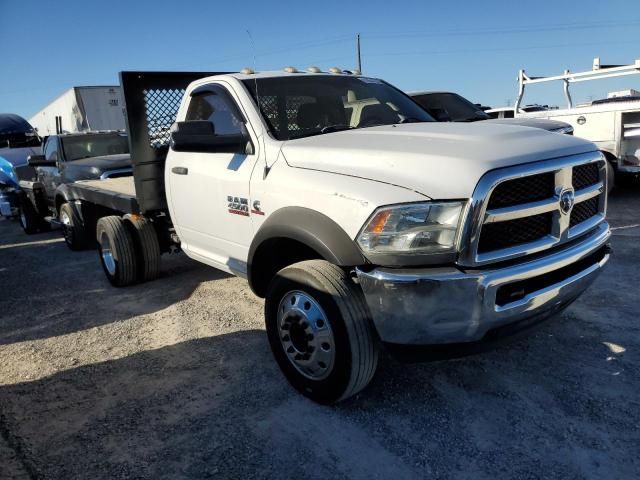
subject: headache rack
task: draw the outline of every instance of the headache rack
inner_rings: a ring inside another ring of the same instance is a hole
[[[602,65],[599,58],[594,58],[592,70],[581,72],[571,72],[567,70],[561,75],[545,77],[543,76],[531,76],[527,75],[524,69],[519,70],[518,77],[519,90],[514,109],[518,112],[524,95],[525,85],[555,81],[562,81],[567,102],[568,108],[573,108],[573,103],[570,92],[570,83],[610,78],[636,74],[640,73],[640,59],[636,59],[634,63],[627,65]]]
[[[127,128],[137,198],[141,213],[167,210],[164,180],[164,166],[169,144],[171,126],[175,121],[185,90],[190,83],[204,77],[223,74],[228,72],[160,72],[124,71],[120,74],[120,82],[125,103]]]

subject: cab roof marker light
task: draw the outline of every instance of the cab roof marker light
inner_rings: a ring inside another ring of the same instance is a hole
[[[315,66],[311,66],[307,68],[307,72],[312,73],[322,73],[322,71],[319,67]]]
[[[250,75],[255,74],[255,71],[251,68],[245,67],[239,72],[242,74],[246,75]]]
[[[336,67],[330,67],[328,71],[333,74],[342,74],[343,72],[340,68]]]
[[[289,66],[284,68],[284,71],[288,73],[298,73],[298,71],[295,67],[291,66]]]

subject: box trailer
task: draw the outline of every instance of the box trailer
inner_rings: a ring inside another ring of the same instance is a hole
[[[54,134],[106,130],[122,130],[126,129],[125,112],[120,86],[82,86],[69,89],[32,117],[29,122],[36,128],[39,135],[43,137]]]

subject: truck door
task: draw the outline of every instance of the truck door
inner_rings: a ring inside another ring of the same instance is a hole
[[[57,136],[52,136],[47,139],[43,151],[46,160],[56,162],[56,166],[41,167],[37,167],[38,181],[43,184],[49,204],[53,206],[55,199],[55,191],[60,182],[60,173],[59,169],[61,158],[59,150],[59,140]]]
[[[251,218],[250,177],[259,155],[257,138],[240,107],[232,91],[221,82],[199,87],[191,94],[185,120],[205,120],[213,123],[215,134],[225,135],[248,132],[253,145],[253,154],[197,152],[178,152],[171,150],[168,155],[165,171],[168,199],[174,224],[180,237],[183,250],[192,257],[223,270],[242,275],[246,272],[246,261],[253,232]]]

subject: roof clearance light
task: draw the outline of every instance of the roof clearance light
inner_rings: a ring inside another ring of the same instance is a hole
[[[319,67],[315,66],[311,66],[307,68],[307,72],[312,73],[321,73],[322,71]]]
[[[248,75],[254,74],[255,72],[253,69],[246,67],[240,71],[241,74]]]
[[[328,71],[333,74],[341,74],[342,72],[342,70],[340,68],[336,67],[331,67]]]
[[[288,73],[298,73],[298,71],[295,67],[291,66],[289,66],[285,68],[284,71]]]

